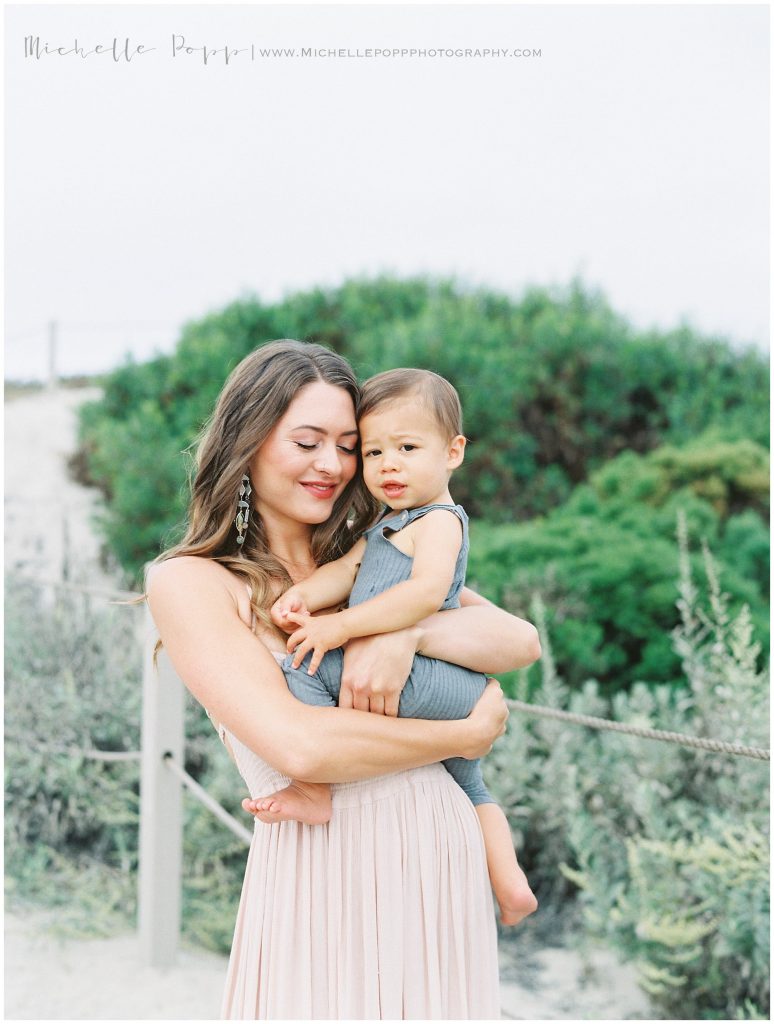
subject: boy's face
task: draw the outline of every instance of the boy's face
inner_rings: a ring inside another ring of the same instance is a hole
[[[365,484],[373,496],[394,509],[412,508],[435,503],[450,503],[448,484],[450,473],[462,463],[466,438],[459,435],[450,440],[444,438],[435,419],[416,399],[408,398],[378,409],[361,418],[359,425]]]

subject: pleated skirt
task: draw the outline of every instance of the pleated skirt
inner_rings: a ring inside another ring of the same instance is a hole
[[[311,826],[290,822],[268,825],[256,821],[235,928],[222,1013],[224,1019],[495,1019],[500,1017],[496,926],[480,826],[472,804],[440,764],[333,787],[333,814],[329,825]],[[228,738],[252,795],[268,794],[288,782],[233,737]]]

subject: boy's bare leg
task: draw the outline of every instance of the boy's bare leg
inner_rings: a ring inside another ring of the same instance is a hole
[[[323,824],[330,820],[332,811],[331,793],[329,784],[319,784],[297,781],[292,781],[289,786],[266,797],[242,800],[242,808],[265,823],[272,823],[293,820],[312,825]]]
[[[538,908],[538,903],[517,860],[507,819],[501,808],[495,803],[484,803],[476,806],[483,833],[490,879],[500,910],[502,925],[515,925]]]

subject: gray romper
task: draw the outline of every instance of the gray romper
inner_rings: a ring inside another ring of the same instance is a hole
[[[444,508],[457,515],[462,524],[463,538],[451,586],[441,609],[460,608],[459,595],[464,585],[469,547],[468,518],[462,506],[434,504],[396,513],[389,512],[364,534],[367,544],[349,600],[349,606],[355,606],[411,577],[413,559],[401,551],[386,538],[385,532],[395,533],[433,509]],[[453,720],[467,717],[482,694],[486,684],[485,676],[452,663],[416,655],[399,703],[399,717],[439,720]],[[316,673],[312,677],[306,672],[312,654],[310,650],[298,670],[292,667],[293,654],[287,656],[282,666],[290,690],[296,698],[309,705],[337,706],[343,665],[343,651],[338,647],[326,653]],[[484,785],[479,760],[453,758],[443,761],[444,765],[474,804],[495,802]]]

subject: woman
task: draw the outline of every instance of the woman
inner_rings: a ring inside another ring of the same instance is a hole
[[[451,756],[480,757],[504,730],[507,714],[498,685],[492,682],[468,719],[449,723],[399,719],[383,713],[403,684],[416,651],[490,673],[530,663],[540,652],[533,627],[468,594],[469,607],[437,614],[415,629],[358,641],[347,648],[340,708],[303,706],[290,695],[279,665],[287,639],[273,627],[267,611],[278,594],[348,548],[375,512],[360,482],[356,416],[359,392],[352,370],[343,359],[319,346],[284,340],[264,346],[245,358],[229,376],[199,447],[188,531],[181,544],[161,556],[148,575],[147,597],[162,640],[180,676],[215,721],[253,797],[286,786],[290,777],[334,783],[333,816],[328,825],[256,824],[235,931],[223,1013],[228,1018],[491,1018],[499,1015],[495,925],[481,834],[473,807],[438,761]]]

